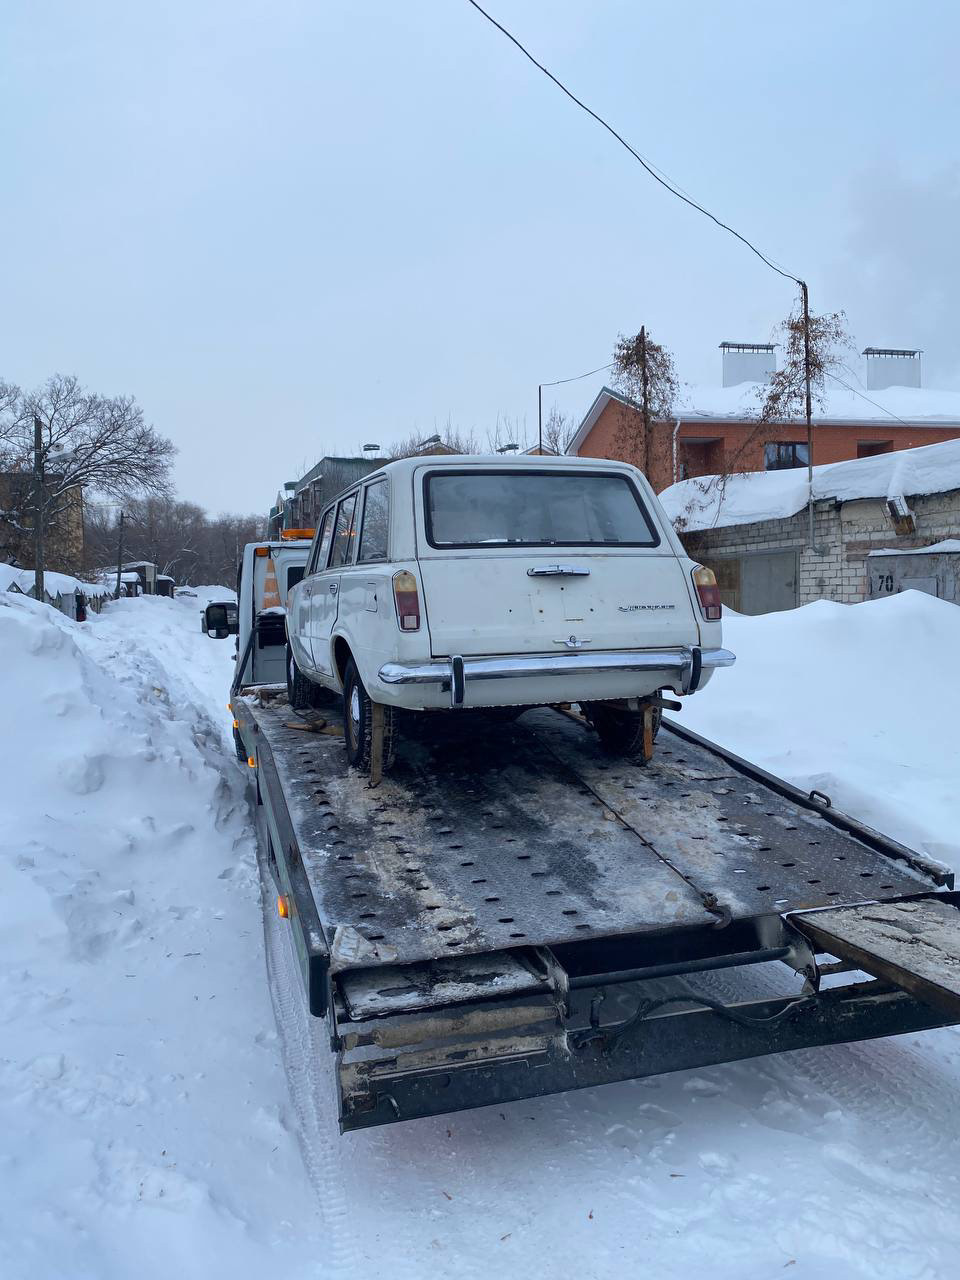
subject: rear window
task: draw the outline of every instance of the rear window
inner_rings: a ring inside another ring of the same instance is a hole
[[[656,546],[660,538],[643,507],[638,492],[626,475],[598,472],[473,471],[467,472],[434,472],[424,481],[427,540],[437,549],[505,545],[544,546]]]

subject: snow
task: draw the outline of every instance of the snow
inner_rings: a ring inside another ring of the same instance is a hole
[[[900,549],[894,548],[874,550],[868,553],[868,558],[874,556],[907,555],[918,555],[952,553],[960,553],[960,539],[946,539],[924,547]]]
[[[102,583],[91,583],[82,581],[69,575],[45,570],[44,577],[44,591],[52,600],[59,596],[81,590],[87,597],[105,596],[111,594],[110,588]],[[13,587],[26,594],[34,588],[34,570],[25,570],[0,562],[0,591],[8,591]]]
[[[809,497],[807,468],[796,468],[777,471],[742,473],[725,477],[707,476],[680,481],[658,495],[670,519],[688,531],[788,518],[803,509]],[[831,464],[813,467],[813,499],[832,499],[839,501],[942,493],[960,488],[960,440],[956,440]]]
[[[869,391],[831,384],[825,393],[822,405],[815,405],[813,417],[816,423],[877,423],[888,426],[898,418],[913,426],[960,425],[960,391],[898,386]],[[691,387],[681,396],[680,411],[685,422],[715,419],[743,421],[745,415],[756,416],[762,398],[768,388],[763,383],[743,383],[727,387]]]
[[[233,645],[200,634],[199,606],[231,593],[212,587],[197,600],[122,599],[82,626],[23,596],[0,594],[0,697],[17,749],[6,753],[0,859],[0,1275],[5,1280],[202,1280],[473,1277],[519,1274],[556,1280],[646,1274],[666,1280],[704,1273],[721,1280],[797,1275],[820,1280],[947,1280],[959,1255],[960,1030],[800,1052],[338,1136],[324,1067],[331,1061],[323,1026],[305,1015],[281,922],[268,912],[268,981],[244,769],[234,760],[225,705]],[[960,609],[922,594],[908,593],[856,606],[819,603],[794,612],[726,620],[724,639],[739,660],[687,703],[679,719],[938,858],[960,864],[955,801],[960,694],[956,682],[940,681],[933,697],[915,682],[960,646]],[[753,971],[741,979],[713,974],[698,989],[725,998],[795,981]],[[285,1028],[277,1035],[270,994]]]

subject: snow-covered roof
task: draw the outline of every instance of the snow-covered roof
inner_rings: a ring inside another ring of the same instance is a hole
[[[809,497],[807,468],[738,474],[725,477],[706,476],[680,481],[658,495],[670,519],[688,531],[745,524],[793,516],[805,506]],[[931,494],[960,489],[960,439],[812,468],[814,500],[834,499],[839,501]]]
[[[868,553],[868,557],[877,556],[921,555],[951,553],[960,555],[960,539],[947,539],[924,547],[902,549],[894,548],[873,550]]]
[[[69,575],[45,570],[44,577],[44,589],[46,594],[52,598],[77,591],[91,597],[110,594],[109,589],[104,584],[84,582]],[[26,570],[6,564],[0,563],[0,592],[14,588],[26,594],[30,593],[34,586],[35,577],[33,569]]]
[[[896,386],[870,391],[854,386],[852,376],[849,387],[830,385],[822,405],[814,404],[813,420],[816,425],[868,425],[926,427],[960,427],[960,391]],[[685,387],[677,399],[676,411],[683,424],[739,422],[756,417],[766,384],[750,382],[727,387]],[[612,400],[637,409],[635,402],[605,385],[598,394],[566,451],[572,454],[577,452],[604,409]]]

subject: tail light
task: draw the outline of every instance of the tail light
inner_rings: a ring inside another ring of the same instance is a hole
[[[413,573],[403,570],[393,575],[393,587],[396,610],[400,629],[406,632],[418,631],[420,627],[420,606],[417,581]]]
[[[720,592],[715,575],[712,570],[703,566],[697,566],[692,572],[692,576],[703,615],[706,620],[715,621],[721,619],[722,607]]]

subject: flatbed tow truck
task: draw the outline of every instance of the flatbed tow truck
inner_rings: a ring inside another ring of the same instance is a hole
[[[610,759],[569,710],[535,709],[508,727],[466,711],[438,734],[406,734],[393,771],[377,788],[345,764],[340,711],[322,707],[305,720],[292,710],[280,685],[234,686],[231,705],[254,787],[261,874],[270,911],[274,897],[294,947],[309,1013],[326,1021],[343,1131],[800,1048],[915,1032],[960,1022],[960,901],[950,871],[842,814],[822,794],[804,792],[665,719],[655,759],[643,766]],[[797,991],[730,1001],[707,994],[717,969],[770,974],[772,965],[789,969]]]

